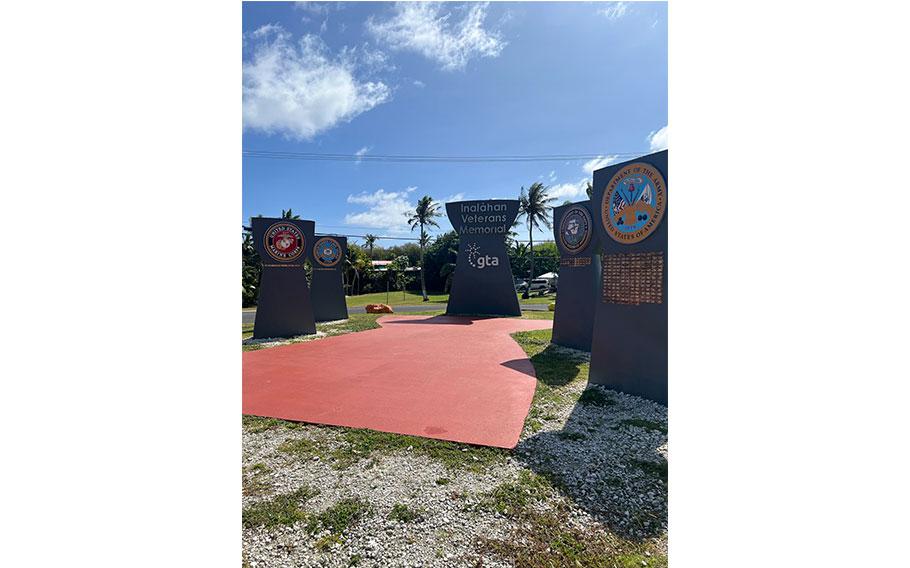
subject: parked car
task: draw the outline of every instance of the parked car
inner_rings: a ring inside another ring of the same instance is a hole
[[[545,279],[538,279],[536,278],[531,281],[530,293],[538,292],[541,295],[548,293],[551,289],[549,281]],[[524,292],[527,286],[526,282],[516,287],[516,291],[520,292]]]

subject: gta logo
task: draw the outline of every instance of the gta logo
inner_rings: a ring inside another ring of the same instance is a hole
[[[468,262],[473,267],[479,269],[483,269],[487,267],[492,267],[499,266],[499,258],[495,256],[485,255],[481,255],[479,246],[475,243],[471,243],[466,249]]]

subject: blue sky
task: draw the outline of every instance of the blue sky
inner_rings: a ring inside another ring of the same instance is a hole
[[[280,160],[243,156],[243,219],[256,214],[276,216],[289,206],[304,218],[315,220],[317,232],[410,236],[404,213],[425,193],[437,200],[516,198],[521,188],[539,180],[550,186],[558,202],[585,200],[584,183],[593,168],[624,160],[617,153],[647,153],[667,146],[667,3],[540,3],[440,4],[256,2],[243,4],[243,149],[252,150],[349,154],[494,155],[597,154],[600,160],[475,163],[395,163]],[[444,216],[436,233],[452,229]],[[550,232],[534,235],[551,240]]]

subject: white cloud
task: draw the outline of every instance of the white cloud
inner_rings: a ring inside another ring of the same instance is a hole
[[[464,200],[465,196],[463,192],[458,192],[460,193],[453,194],[446,197],[442,200],[442,203],[455,202]]]
[[[618,20],[628,13],[628,9],[629,7],[627,2],[614,2],[599,10],[597,12],[610,20]]]
[[[551,170],[548,176],[549,180],[552,182],[556,180],[557,176],[555,170]]]
[[[550,186],[547,193],[549,197],[555,198],[560,201],[566,200],[587,199],[586,188],[586,184],[589,178],[585,177],[574,183],[564,183]]]
[[[585,163],[582,167],[583,171],[589,174],[598,169],[605,167],[618,161],[619,157],[615,155],[609,155],[607,156],[600,156]]]
[[[268,133],[281,133],[297,139],[308,139],[389,100],[391,91],[384,83],[358,80],[355,75],[357,64],[352,57],[332,58],[323,42],[317,36],[307,35],[294,44],[290,35],[281,26],[270,24],[253,32],[250,37],[253,42],[250,58],[243,63],[243,128],[258,130]]]
[[[443,12],[444,5],[437,3],[408,2],[396,4],[394,16],[386,21],[377,21],[371,17],[366,23],[368,31],[380,40],[388,44],[391,49],[413,51],[439,63],[444,70],[463,70],[472,57],[497,57],[506,45],[498,31],[483,29],[488,3],[471,4],[464,17],[458,22],[452,22],[453,12]]]
[[[407,222],[407,217],[416,206],[410,202],[410,196],[417,188],[412,186],[397,192],[386,192],[383,188],[371,193],[365,192],[347,197],[347,203],[367,206],[366,211],[347,214],[344,219],[345,224],[373,229],[382,229],[389,232],[398,233],[410,232]]]
[[[665,124],[665,126],[656,131],[652,131],[647,137],[646,140],[649,144],[652,152],[663,150],[668,148],[668,128]]]
[[[423,88],[425,87],[425,83],[419,80],[414,80],[413,83],[413,85],[419,88]]]
[[[301,1],[295,2],[294,8],[305,11],[312,14],[322,15],[330,12],[332,8],[332,5],[328,3],[309,1]]]
[[[355,162],[355,164],[359,164],[361,162],[360,158],[367,154],[370,150],[371,152],[372,147],[369,147],[366,146],[362,147],[353,154],[358,158]]]

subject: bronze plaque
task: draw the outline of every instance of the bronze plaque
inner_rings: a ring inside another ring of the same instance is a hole
[[[607,303],[637,305],[646,303],[655,304],[663,304],[663,286],[664,256],[663,252],[647,252],[645,253],[615,254],[604,255],[602,267],[603,287],[602,302]]]

